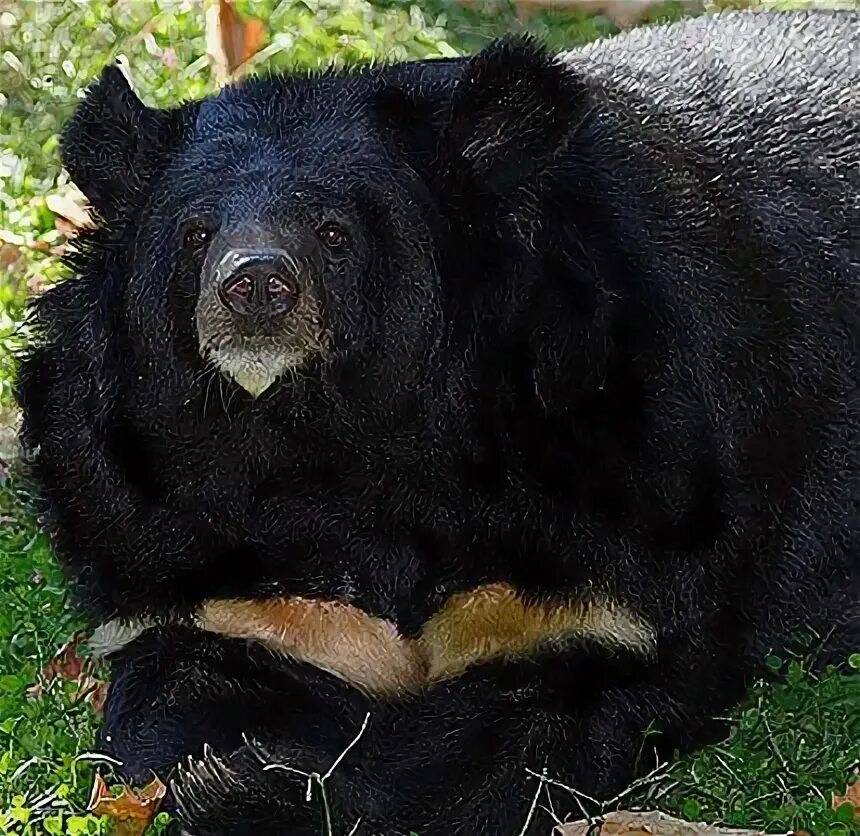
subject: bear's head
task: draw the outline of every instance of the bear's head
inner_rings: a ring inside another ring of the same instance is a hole
[[[476,194],[501,203],[551,157],[570,130],[578,93],[562,65],[528,40],[505,40],[463,61],[422,62],[370,70],[248,80],[202,100],[164,111],[144,106],[117,67],[106,68],[62,135],[63,161],[108,230],[118,317],[145,359],[157,353],[186,368],[188,382],[198,380],[201,369],[214,368],[254,397],[297,379],[351,379],[396,389],[431,374],[446,332],[446,292],[479,263],[472,247],[482,218],[468,218]]]

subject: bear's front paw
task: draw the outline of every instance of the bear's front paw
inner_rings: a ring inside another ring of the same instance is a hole
[[[205,745],[203,757],[198,760],[189,756],[186,761],[178,765],[176,774],[170,784],[180,821],[193,822],[209,816],[213,809],[223,808],[229,801],[236,788],[236,779],[221,758],[215,756],[209,747]]]
[[[308,798],[308,774],[298,770],[268,767],[267,753],[256,744],[249,742],[230,755],[215,754],[209,746],[204,746],[202,759],[188,758],[178,766],[170,786],[175,805],[175,832],[180,836],[315,836],[319,833],[320,810],[319,798]]]

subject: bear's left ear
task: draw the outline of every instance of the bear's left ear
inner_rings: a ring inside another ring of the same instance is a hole
[[[112,65],[105,68],[97,82],[89,87],[83,100],[62,132],[60,147],[63,163],[72,179],[99,213],[106,217],[115,217],[131,210],[152,174],[163,161],[178,127],[178,111],[157,110],[145,106],[135,94],[118,66]]]
[[[574,129],[584,104],[584,87],[561,62],[531,37],[508,37],[497,41],[468,60],[453,95],[449,119],[443,142],[443,153],[453,167],[469,173],[487,188],[497,192],[512,188],[547,165]]]

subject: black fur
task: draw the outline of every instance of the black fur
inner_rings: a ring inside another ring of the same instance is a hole
[[[167,116],[140,111],[109,76],[93,94],[104,129],[97,134],[85,105],[65,135],[66,162],[109,221],[85,239],[77,278],[47,293],[34,308],[44,336],[22,368],[23,436],[60,555],[94,616],[184,615],[206,597],[303,593],[349,600],[414,634],[451,592],[494,581],[512,582],[527,597],[556,598],[595,588],[640,612],[658,631],[653,659],[580,641],[526,663],[485,665],[411,700],[371,702],[328,676],[243,645],[172,626],[141,638],[117,658],[103,741],[137,776],[213,746],[208,762],[176,780],[187,833],[320,833],[320,797],[304,802],[305,778],[263,762],[324,774],[372,713],[366,731],[326,782],[326,798],[339,830],[392,834],[515,834],[522,828],[535,786],[526,766],[598,798],[615,795],[650,758],[642,734],[653,723],[662,754],[695,745],[714,731],[711,719],[741,695],[768,651],[785,647],[799,629],[831,635],[835,651],[855,639],[858,598],[858,194],[860,190],[860,74],[846,46],[860,38],[857,13],[733,13],[631,32],[553,60],[530,42],[505,41],[468,60],[315,78],[253,81]],[[330,272],[324,290],[335,338],[334,356],[254,401],[200,368],[190,331],[195,269],[176,248],[176,223],[190,205],[277,220],[305,209],[282,202],[309,174],[329,194],[347,194],[363,223],[352,268]],[[147,165],[123,179],[139,152],[118,142],[132,124],[154,125]],[[570,796],[558,792],[556,810],[576,811]],[[529,833],[549,829],[539,816]]]

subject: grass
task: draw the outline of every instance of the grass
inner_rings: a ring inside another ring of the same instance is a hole
[[[161,105],[212,90],[213,81],[205,56],[204,21],[195,0],[62,0],[50,2],[25,1],[0,4],[0,423],[11,424],[10,397],[24,301],[29,293],[63,277],[55,253],[62,240],[46,198],[68,187],[58,159],[58,130],[72,111],[78,92],[118,53],[127,56],[141,94],[148,103]],[[16,835],[107,833],[108,823],[85,812],[93,775],[93,762],[77,758],[91,748],[98,715],[73,682],[56,677],[35,694],[31,689],[56,652],[82,625],[66,603],[63,584],[46,542],[13,479],[0,475],[0,832]],[[860,675],[831,672],[816,678],[796,659],[787,661],[785,682],[757,685],[737,713],[730,738],[674,765],[665,776],[639,788],[624,801],[684,816],[777,832],[800,829],[816,834],[860,834],[860,825],[848,807],[831,810],[831,793],[842,793],[860,759]],[[496,35],[523,27],[507,7],[498,2],[492,15],[439,0],[426,0],[420,13],[406,0],[361,1],[309,0],[240,0],[237,7],[266,21],[267,35],[258,63],[274,68],[307,67],[374,57],[403,58],[454,54],[474,50]],[[608,18],[583,14],[561,17],[546,12],[530,20],[527,26],[559,50],[614,31]],[[649,14],[649,20],[672,19],[684,11],[680,2],[670,2]],[[780,0],[769,5],[800,5]]]
[[[829,671],[817,677],[810,673],[801,659],[792,659],[783,665],[784,682],[758,683],[749,694],[726,741],[704,749],[677,764],[665,781],[658,782],[637,797],[638,804],[670,810],[689,820],[721,821],[728,825],[755,827],[774,833],[801,831],[817,834],[860,834],[860,823],[850,806],[832,810],[832,793],[844,794],[845,784],[860,761],[860,676]]]
[[[75,683],[55,678],[40,697],[27,697],[27,690],[38,681],[40,671],[80,625],[64,603],[63,586],[44,538],[34,532],[31,522],[18,515],[10,519],[10,505],[16,501],[7,488],[3,496],[5,525],[0,538],[0,551],[4,558],[4,571],[0,581],[0,671],[0,764],[0,831],[19,834],[99,833],[97,819],[82,814],[92,780],[90,770],[75,760],[92,739],[96,717],[88,704],[75,698]]]

